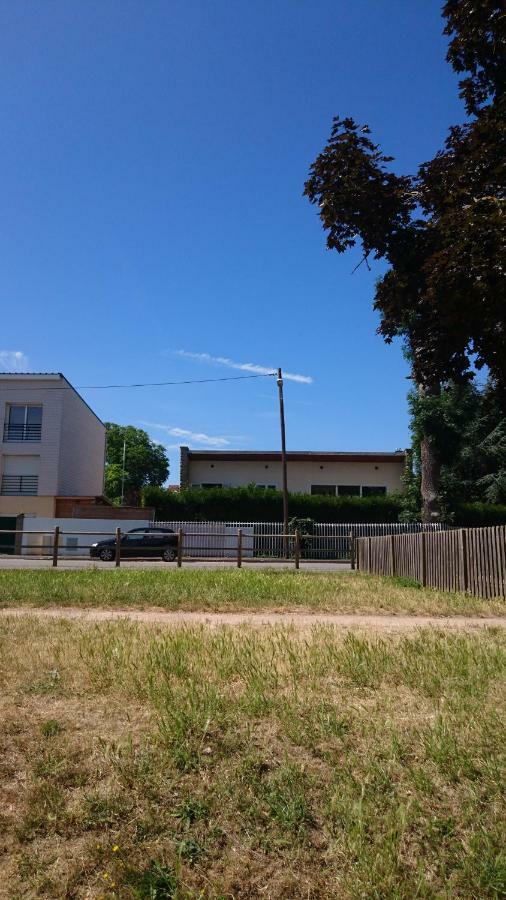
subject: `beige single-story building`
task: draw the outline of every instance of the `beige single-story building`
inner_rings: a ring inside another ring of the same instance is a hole
[[[290,492],[350,496],[376,496],[403,491],[402,477],[406,466],[406,451],[397,450],[393,452],[333,452],[289,451],[287,457],[288,488]],[[222,451],[192,450],[183,445],[180,449],[180,466],[181,488],[195,486],[208,488],[215,487],[234,487],[254,484],[262,489],[282,489],[282,474],[281,455],[280,451]]]

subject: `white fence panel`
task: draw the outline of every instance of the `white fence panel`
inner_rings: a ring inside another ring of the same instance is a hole
[[[240,528],[243,532],[243,553],[244,557],[267,558],[279,558],[284,555],[283,522],[222,522],[154,521],[153,525],[170,528],[177,532],[181,528],[184,533],[183,556],[230,558],[237,558],[237,533]],[[302,557],[307,559],[350,560],[350,546],[352,538],[396,534],[418,533],[423,530],[432,532],[444,530],[448,527],[440,524],[421,525],[420,523],[314,523],[312,533],[301,537]],[[293,540],[289,545],[293,552]]]

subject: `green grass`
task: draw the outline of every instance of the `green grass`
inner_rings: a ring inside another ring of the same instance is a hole
[[[0,571],[0,606],[73,606],[123,608],[134,607],[212,611],[253,610],[298,610],[348,612],[387,612],[453,615],[458,614],[505,614],[506,606],[502,600],[487,601],[469,596],[421,588],[417,583],[405,579],[383,578],[348,571],[332,573],[256,570],[186,570],[179,571],[139,570],[105,571],[97,569],[81,571]]]
[[[501,628],[459,634],[424,628],[409,636],[369,639],[319,626],[302,634],[289,628],[185,628],[168,631],[125,622],[96,625],[65,621],[44,622],[30,616],[0,620],[0,675],[3,723],[0,733],[0,776],[3,786],[0,873],[7,897],[62,898],[243,898],[256,896],[302,898],[500,898],[506,890],[505,710],[506,636]]]

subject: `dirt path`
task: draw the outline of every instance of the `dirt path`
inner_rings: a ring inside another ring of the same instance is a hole
[[[210,627],[225,625],[236,626],[245,624],[257,626],[272,625],[292,625],[298,628],[309,628],[315,625],[331,625],[346,629],[357,628],[381,631],[405,631],[425,626],[454,629],[482,627],[506,627],[506,617],[470,617],[460,616],[450,617],[395,615],[311,613],[304,612],[284,613],[258,612],[202,612],[150,610],[122,610],[66,608],[37,608],[23,607],[0,609],[0,616],[33,616],[49,619],[69,618],[85,622],[98,622],[123,620],[174,627],[203,624]]]

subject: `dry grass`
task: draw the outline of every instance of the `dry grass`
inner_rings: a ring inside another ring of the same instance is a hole
[[[366,639],[320,627],[302,635],[288,629],[158,629],[126,623],[92,625],[66,621],[43,622],[31,617],[0,621],[1,733],[0,778],[4,786],[0,840],[1,890],[8,898],[137,898],[141,900],[168,898],[447,898],[501,897],[506,890],[504,774],[506,637],[501,630],[454,634],[425,629],[408,638]]]
[[[47,606],[51,605],[122,608],[161,608],[169,610],[220,611],[262,610],[294,611],[299,610],[340,612],[425,614],[430,615],[506,615],[506,603],[500,600],[483,600],[474,597],[421,588],[414,582],[398,578],[382,578],[348,571],[328,573],[246,570],[190,570],[174,571],[140,570],[106,571],[96,569],[81,571],[0,571],[0,605],[4,607],[24,605]]]

